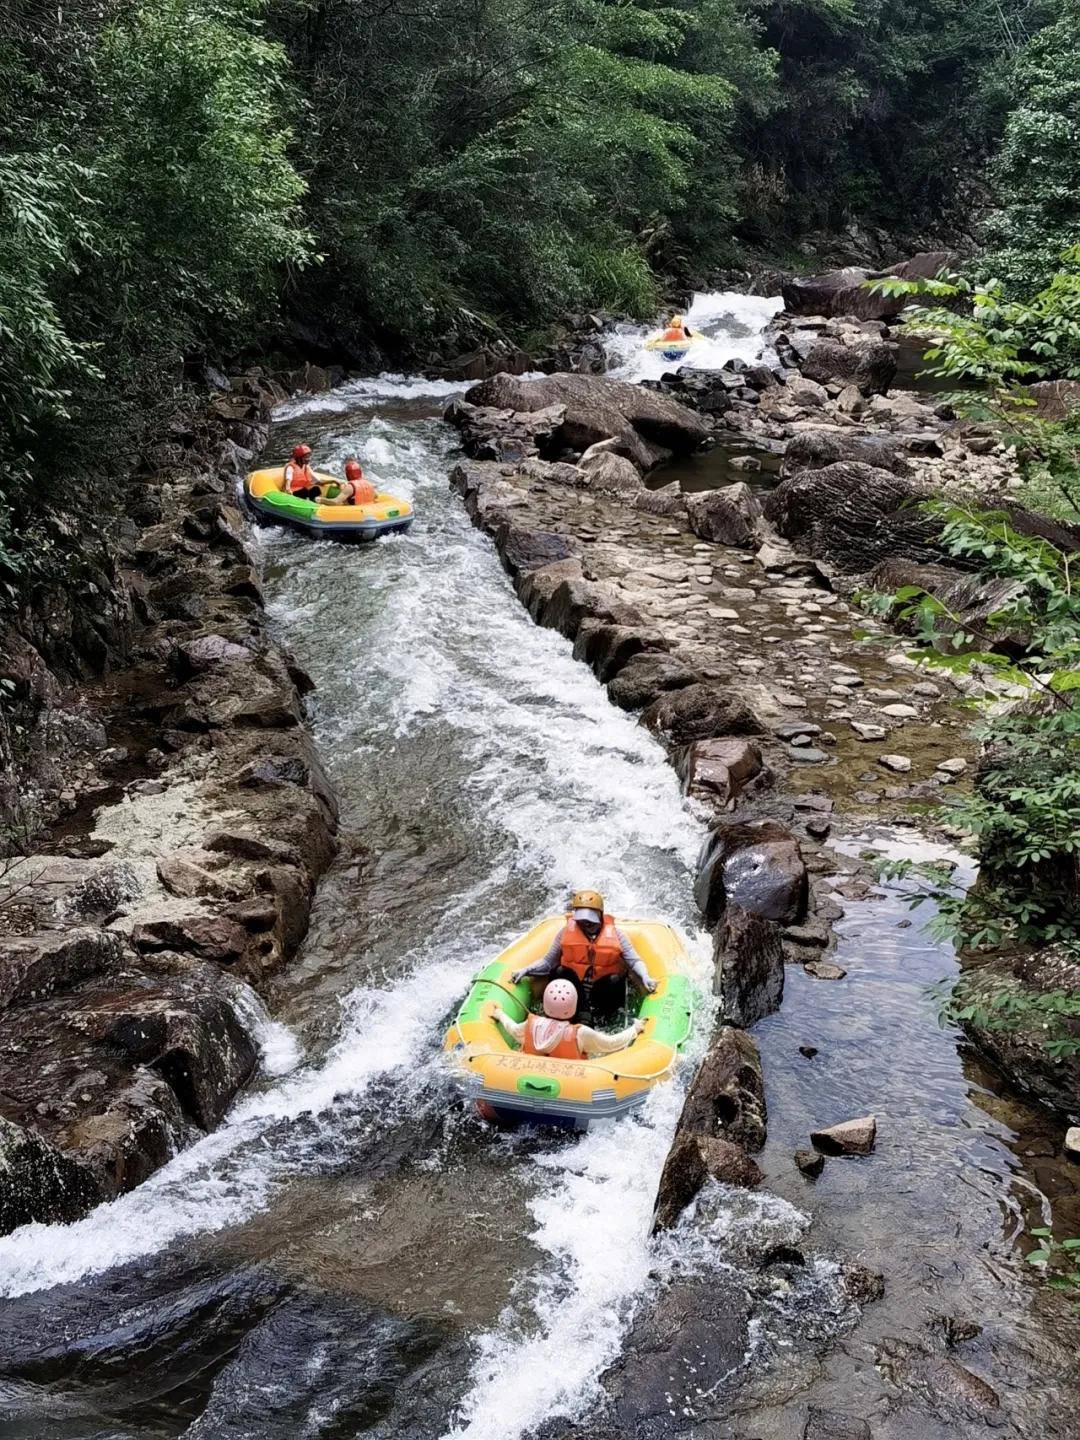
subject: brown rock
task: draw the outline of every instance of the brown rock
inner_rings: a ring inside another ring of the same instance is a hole
[[[745,482],[738,482],[720,489],[685,496],[685,505],[691,529],[703,540],[738,548],[754,548],[760,539],[759,531],[762,521],[761,507],[755,494]]]
[[[753,1188],[763,1179],[760,1168],[741,1146],[723,1139],[707,1137],[687,1131],[679,1131],[676,1136],[666,1160],[659,1183],[653,1222],[653,1232],[670,1228],[709,1178],[734,1186]]]
[[[717,923],[729,903],[735,903],[751,913],[783,925],[795,924],[805,916],[808,894],[808,876],[797,839],[778,822],[733,820],[719,818],[701,853],[694,895],[708,925]]]
[[[648,707],[642,717],[642,722],[662,740],[672,746],[690,745],[695,741],[735,735],[764,734],[765,727],[744,701],[732,692],[708,683],[696,683],[663,694]]]
[[[758,1048],[751,1036],[735,1028],[721,1027],[716,1032],[687,1094],[676,1130],[729,1140],[751,1151],[761,1150],[766,1134],[766,1111],[764,1085]]]
[[[818,1176],[823,1170],[825,1162],[825,1155],[815,1150],[801,1149],[795,1152],[794,1156],[795,1164],[804,1175],[811,1178]]]
[[[194,954],[221,964],[233,964],[245,957],[248,947],[247,934],[242,926],[220,915],[191,914],[183,917],[165,916],[140,922],[133,930],[132,941],[142,951],[168,950]]]
[[[713,987],[721,1002],[721,1015],[725,1023],[747,1029],[779,1008],[783,996],[785,967],[779,926],[772,921],[751,913],[736,904],[729,904],[715,941],[714,952],[715,969]]]
[[[552,431],[551,443],[554,449],[583,452],[596,443],[611,439],[618,441],[617,450],[644,472],[670,455],[690,453],[708,437],[708,426],[704,419],[667,396],[603,376],[562,374],[527,380],[500,374],[466,392],[466,404],[526,414],[553,406],[565,406],[564,420]]]
[[[680,752],[677,761],[677,768],[686,792],[725,806],[739,795],[746,783],[761,773],[763,767],[761,752],[757,744],[741,737],[725,736],[693,743]]]
[[[876,1118],[869,1115],[844,1122],[812,1132],[810,1137],[812,1144],[826,1154],[835,1155],[868,1155],[873,1151],[876,1135]]]
[[[5,937],[0,955],[0,1010],[47,996],[58,990],[67,989],[78,981],[115,967],[123,956],[123,942],[118,934],[89,927],[74,927],[62,932],[46,932],[34,935]]]
[[[681,662],[667,655],[649,651],[632,656],[618,671],[607,687],[608,698],[615,704],[624,710],[636,710],[653,704],[662,694],[699,683],[700,676]]]

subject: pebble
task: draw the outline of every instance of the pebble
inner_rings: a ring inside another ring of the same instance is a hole
[[[929,682],[921,682],[912,686],[913,693],[929,698],[937,698],[941,696],[941,691],[939,687]]]
[[[793,737],[798,736],[807,738],[819,735],[822,727],[809,723],[802,724],[797,722],[784,724],[775,727],[774,732],[778,738],[796,743]]]
[[[738,621],[740,618],[739,612],[733,609],[719,608],[710,608],[708,613],[712,618],[723,620],[731,620]]]
[[[825,1155],[815,1150],[799,1149],[794,1154],[795,1164],[802,1173],[810,1178],[816,1177],[822,1172],[825,1162]]]
[[[966,759],[962,757],[954,757],[941,762],[936,766],[937,770],[942,771],[951,775],[959,775],[964,773],[968,767],[968,763]]]
[[[851,721],[851,727],[860,741],[879,741],[884,739],[887,732],[883,727],[865,722]]]
[[[916,708],[907,704],[900,703],[898,704],[892,704],[882,707],[882,713],[894,718],[918,718],[918,712]]]
[[[789,753],[795,761],[808,764],[821,763],[827,759],[826,753],[807,744],[806,748],[790,749]]]
[[[794,693],[781,691],[776,693],[775,698],[778,704],[787,708],[805,708],[806,702],[802,696]]]
[[[814,960],[804,965],[804,971],[814,978],[825,980],[840,980],[846,977],[846,970],[832,962],[821,960]]]
[[[1064,1140],[1064,1150],[1069,1159],[1080,1160],[1080,1126],[1072,1126],[1067,1131]]]

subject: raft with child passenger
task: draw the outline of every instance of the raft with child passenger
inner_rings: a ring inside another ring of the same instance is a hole
[[[664,922],[622,919],[617,922],[657,983],[653,994],[628,993],[629,1018],[642,1021],[641,1033],[614,1054],[576,1059],[526,1053],[507,1034],[494,1015],[499,1009],[515,1023],[527,1020],[534,995],[528,979],[515,985],[511,975],[542,958],[566,921],[563,915],[543,921],[490,962],[477,976],[444,1041],[463,1092],[496,1120],[554,1124],[584,1132],[593,1120],[623,1116],[642,1104],[654,1086],[672,1077],[692,1028],[693,996],[687,952],[676,932]]]

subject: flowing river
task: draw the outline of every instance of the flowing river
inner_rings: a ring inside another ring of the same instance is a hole
[[[267,999],[274,1020],[252,999],[249,1017],[261,1039],[265,1074],[222,1125],[136,1191],[69,1227],[29,1226],[0,1241],[0,1355],[0,1436],[124,1440],[153,1436],[515,1440],[590,1417],[604,1397],[599,1383],[635,1320],[673,1281],[708,1276],[746,1296],[754,1314],[742,1354],[707,1386],[749,1430],[695,1429],[693,1402],[672,1382],[669,1434],[790,1436],[791,1395],[814,1388],[858,1414],[863,1395],[838,1360],[857,1316],[839,1286],[837,1257],[849,1253],[890,1272],[890,1289],[859,1345],[872,1404],[888,1340],[904,1349],[931,1307],[993,1319],[978,1353],[1013,1397],[1044,1377],[1023,1435],[1052,1435],[1068,1374],[1068,1344],[1047,1338],[1041,1296],[1017,1255],[1016,1237],[1045,1213],[1047,1180],[1020,1151],[1042,1133],[1037,1119],[959,1056],[954,1035],[936,1030],[924,987],[951,965],[887,899],[852,907],[839,955],[852,974],[842,987],[797,978],[783,1010],[760,1027],[771,1113],[766,1184],[755,1194],[712,1186],[694,1223],[650,1244],[651,1205],[686,1081],[659,1088],[637,1117],[578,1136],[494,1135],[457,1102],[441,1058],[441,1032],[478,966],[582,884],[602,888],[616,913],[664,918],[687,937],[703,999],[692,1050],[700,1055],[710,1032],[709,938],[699,932],[690,889],[704,826],[686,807],[661,750],[632,717],[616,709],[562,637],[534,626],[447,482],[454,436],[438,417],[452,385],[383,377],[282,408],[272,454],[305,437],[331,465],[355,453],[382,487],[413,499],[420,518],[410,534],[356,549],[259,531],[266,588],[278,631],[316,680],[312,721],[342,808],[342,857],[320,889],[308,942]],[[887,1141],[871,1165],[833,1163],[812,1192],[789,1160],[810,1124],[876,1108]],[[731,297],[698,297],[713,306],[714,344],[752,360],[771,302],[749,301],[733,323]],[[799,1243],[809,1260],[763,1280],[761,1257]],[[804,1040],[822,1049],[813,1067],[797,1051]]]

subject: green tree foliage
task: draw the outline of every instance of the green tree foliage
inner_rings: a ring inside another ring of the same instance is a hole
[[[733,4],[612,3],[606,0],[430,0],[404,5],[326,0],[281,19],[311,107],[305,142],[319,243],[328,261],[302,294],[301,307],[315,306],[341,328],[369,319],[385,334],[442,334],[449,328],[481,330],[486,322],[529,324],[573,305],[606,305],[644,313],[658,303],[650,260],[671,247],[672,226],[700,200],[699,175],[712,225],[731,216],[738,161],[727,146],[737,78],[707,64],[707,28],[722,14],[739,45],[732,69],[755,70],[750,31]]]
[[[749,112],[739,139],[753,165],[750,175],[758,201],[747,205],[747,232],[768,239],[763,223],[780,223],[791,233],[814,226],[836,228],[850,220],[892,227],[945,226],[962,218],[955,205],[993,146],[1005,100],[998,80],[1003,66],[1039,20],[1039,9],[1028,0],[976,0],[961,6],[949,0],[765,0],[759,9],[763,41],[779,55],[779,106],[765,127]]]
[[[283,52],[262,33],[263,0],[147,0],[138,6],[112,2],[56,12],[40,8],[0,43],[0,443],[6,456],[0,505],[0,560],[8,585],[29,575],[34,557],[55,564],[35,524],[43,492],[53,497],[99,448],[133,447],[155,398],[170,394],[184,357],[205,352],[272,313],[281,265],[303,261],[311,244],[296,209],[303,185],[288,158]],[[114,479],[130,456],[112,454],[106,464]],[[85,508],[107,503],[99,494]]]
[[[983,703],[978,731],[985,757],[974,789],[940,811],[940,820],[976,841],[982,867],[978,883],[966,890],[956,884],[949,869],[901,861],[880,867],[886,877],[918,876],[923,883],[912,899],[933,898],[937,907],[936,930],[973,949],[995,950],[1005,945],[1057,945],[1080,955],[1080,830],[1076,822],[1080,797],[1080,597],[1076,594],[1070,555],[1043,539],[1019,535],[1005,514],[973,512],[937,502],[926,508],[942,522],[942,540],[947,550],[996,582],[1001,596],[997,609],[978,624],[956,614],[933,592],[916,585],[867,601],[873,608],[914,626],[919,646],[911,656],[928,665],[994,677],[1001,682]],[[1080,1014],[1080,997],[1044,1001],[1061,1019]],[[1003,654],[994,649],[996,635],[1004,632],[1023,639],[1020,654]],[[1011,703],[1001,704],[1002,688],[1011,693]]]
[[[1000,205],[987,228],[988,253],[981,265],[982,274],[1000,277],[1014,294],[1046,287],[1058,267],[1061,252],[1080,238],[1080,0],[1054,0],[1052,23],[1033,37],[1022,52],[1012,74],[1011,95],[1013,104],[992,174]]]
[[[933,340],[924,356],[927,374],[957,383],[961,388],[942,397],[968,418],[994,422],[1016,455],[1025,484],[1025,499],[1036,507],[1073,519],[1080,515],[1080,404],[1064,404],[1065,418],[1052,420],[1039,414],[1029,385],[1046,376],[1080,379],[1080,245],[1061,254],[1058,269],[1038,292],[1009,300],[1000,280],[978,284],[961,275],[946,274],[930,280],[910,281],[891,278],[870,282],[870,289],[938,303],[917,305],[907,312],[904,327],[907,333]]]

